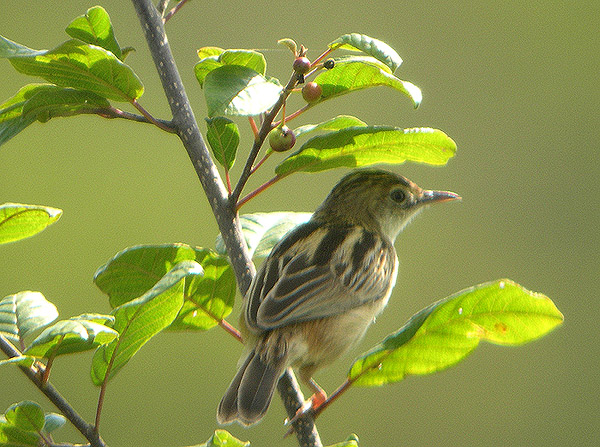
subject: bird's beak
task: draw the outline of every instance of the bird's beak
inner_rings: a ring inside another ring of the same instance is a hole
[[[424,190],[420,196],[418,200],[418,205],[427,205],[435,203],[440,203],[450,201],[459,200],[463,199],[455,193],[447,191]]]

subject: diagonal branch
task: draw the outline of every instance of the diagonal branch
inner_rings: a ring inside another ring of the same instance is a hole
[[[106,445],[93,426],[85,421],[49,382],[42,382],[43,370],[40,374],[32,368],[21,366],[22,371],[59,410],[90,443],[90,447],[106,447]],[[22,354],[4,337],[0,333],[0,349],[10,358],[16,357]]]
[[[132,0],[138,16],[173,115],[172,123],[188,154],[211,206],[228,252],[236,277],[240,291],[244,294],[247,290],[255,273],[255,269],[242,234],[238,216],[235,207],[235,201],[229,199],[227,192],[200,132],[177,68],[165,33],[163,19],[150,0]],[[299,419],[294,426],[300,447],[321,447],[321,442],[312,417],[308,415]],[[280,392],[288,413],[296,411],[304,401],[294,377],[287,373],[281,380]]]

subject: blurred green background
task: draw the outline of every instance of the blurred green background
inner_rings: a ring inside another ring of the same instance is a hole
[[[329,42],[347,32],[359,32],[385,40],[405,59],[397,75],[423,88],[423,105],[415,112],[406,98],[384,88],[365,91],[326,103],[293,124],[313,123],[338,114],[354,114],[370,124],[437,127],[450,135],[458,143],[458,154],[445,168],[411,165],[391,167],[426,188],[449,189],[462,194],[464,202],[432,208],[410,226],[396,242],[402,266],[391,303],[358,349],[315,377],[330,392],[341,383],[353,358],[402,325],[410,315],[436,300],[478,282],[507,277],[551,297],[565,316],[565,324],[544,339],[515,349],[482,344],[463,364],[444,372],[376,389],[352,389],[319,418],[318,426],[325,445],[341,441],[354,431],[363,445],[528,446],[597,445],[600,438],[598,317],[599,171],[598,163],[600,10],[598,2],[519,1],[361,2],[308,0],[300,3],[216,1],[191,1],[168,25],[169,39],[202,130],[206,106],[192,71],[196,49],[203,46],[266,49],[269,74],[287,81],[292,56],[275,44],[279,38],[291,37],[309,48],[309,57],[316,57]],[[212,247],[217,229],[190,162],[178,139],[147,125],[89,116],[37,123],[0,148],[0,200],[49,205],[65,210],[60,222],[34,238],[0,247],[0,297],[23,290],[39,290],[58,306],[62,318],[86,312],[109,312],[107,300],[91,283],[94,271],[122,248],[141,243],[183,242]],[[216,427],[215,409],[234,372],[241,347],[217,328],[207,333],[165,333],[150,341],[116,377],[108,389],[100,432],[111,446],[182,446],[204,442]],[[66,40],[63,27],[95,3],[31,1],[1,3],[0,34],[32,48],[51,48]],[[156,116],[169,119],[168,108],[131,2],[108,0],[101,3],[110,13],[120,44],[138,49],[126,59],[145,83],[146,92],[139,102]],[[345,171],[338,170],[312,175],[293,175],[248,204],[244,212],[287,210],[312,211]],[[59,359],[50,380],[88,421],[93,419],[98,390],[90,383],[89,353]],[[233,434],[258,446],[297,446],[294,437],[282,441],[284,410],[277,398],[264,421],[251,429],[228,427]],[[19,400],[32,399],[54,409],[16,368],[5,367],[0,370],[0,410]],[[32,80],[15,72],[7,61],[0,61],[0,102]],[[250,183],[255,187],[273,175],[274,159]],[[245,154],[251,142],[246,120],[238,120],[244,134],[240,153]],[[81,441],[72,429],[62,429],[57,440]]]

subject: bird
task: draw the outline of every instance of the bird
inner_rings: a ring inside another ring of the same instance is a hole
[[[394,244],[397,236],[414,217],[428,205],[462,199],[456,193],[445,191],[424,190],[401,175],[380,169],[359,169],[348,174],[339,181],[309,220],[290,231],[276,244],[257,272],[243,300],[240,328],[246,348],[235,375],[218,406],[217,421],[223,425],[237,422],[245,427],[259,422],[267,411],[279,378],[289,366],[296,369],[300,378],[314,393],[312,401],[313,409],[325,400],[325,393],[312,377],[316,371],[332,362],[359,342],[368,328],[387,304],[397,278],[398,260]]]

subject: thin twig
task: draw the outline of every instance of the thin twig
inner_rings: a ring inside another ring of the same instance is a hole
[[[252,171],[252,168],[265,139],[273,127],[272,122],[284,105],[287,98],[299,80],[296,72],[293,72],[291,77],[286,86],[283,90],[278,100],[271,110],[266,114],[257,137],[256,138],[236,187],[231,197],[231,201],[234,205],[239,198],[244,187]]]
[[[171,9],[167,14],[166,13],[163,20],[165,24],[169,19],[170,19],[186,4],[188,0],[182,0],[178,2],[176,6]]]
[[[250,193],[240,200],[237,204],[237,211],[245,204],[254,197],[268,188],[278,181],[284,177],[276,176],[271,179]]]
[[[151,121],[143,115],[139,115],[121,110],[114,107],[107,108],[91,109],[82,113],[87,113],[96,114],[102,117],[109,119],[121,118],[124,119],[151,124],[160,123],[162,129],[171,133],[175,133],[175,130],[171,121],[161,120],[163,119],[154,118],[154,122]]]
[[[20,368],[29,379],[58,409],[71,423],[90,443],[90,447],[106,447],[105,443],[99,435],[94,429],[93,425],[87,423],[75,410],[60,394],[52,385],[50,382],[43,384],[41,379],[44,369],[40,366],[41,375],[35,370],[21,365]],[[0,349],[10,358],[16,357],[22,354],[3,336],[0,335]]]
[[[137,100],[133,100],[131,103],[149,122],[155,125],[161,129],[167,131],[167,132],[171,132],[174,130],[170,127],[164,126],[160,121],[156,119],[148,112],[141,105]]]
[[[236,200],[230,200],[229,196],[200,132],[175,63],[165,31],[162,18],[150,0],[132,0],[169,104],[173,115],[173,123],[195,169],[214,214],[231,262],[242,296],[246,293],[256,272],[242,234],[239,218],[235,209]],[[299,387],[291,373],[287,371],[280,380],[280,393],[288,412],[295,412],[303,400]],[[299,419],[296,434],[301,447],[321,447],[322,444],[313,421],[308,417]],[[270,124],[278,111],[273,110],[273,114],[268,117],[268,125],[263,125],[259,136],[263,142],[270,129]],[[246,176],[251,169],[259,149],[259,144],[254,155],[247,168]],[[248,177],[239,186],[238,197]],[[280,108],[285,99],[283,94],[278,103]],[[295,81],[290,80],[289,89],[294,87]]]

